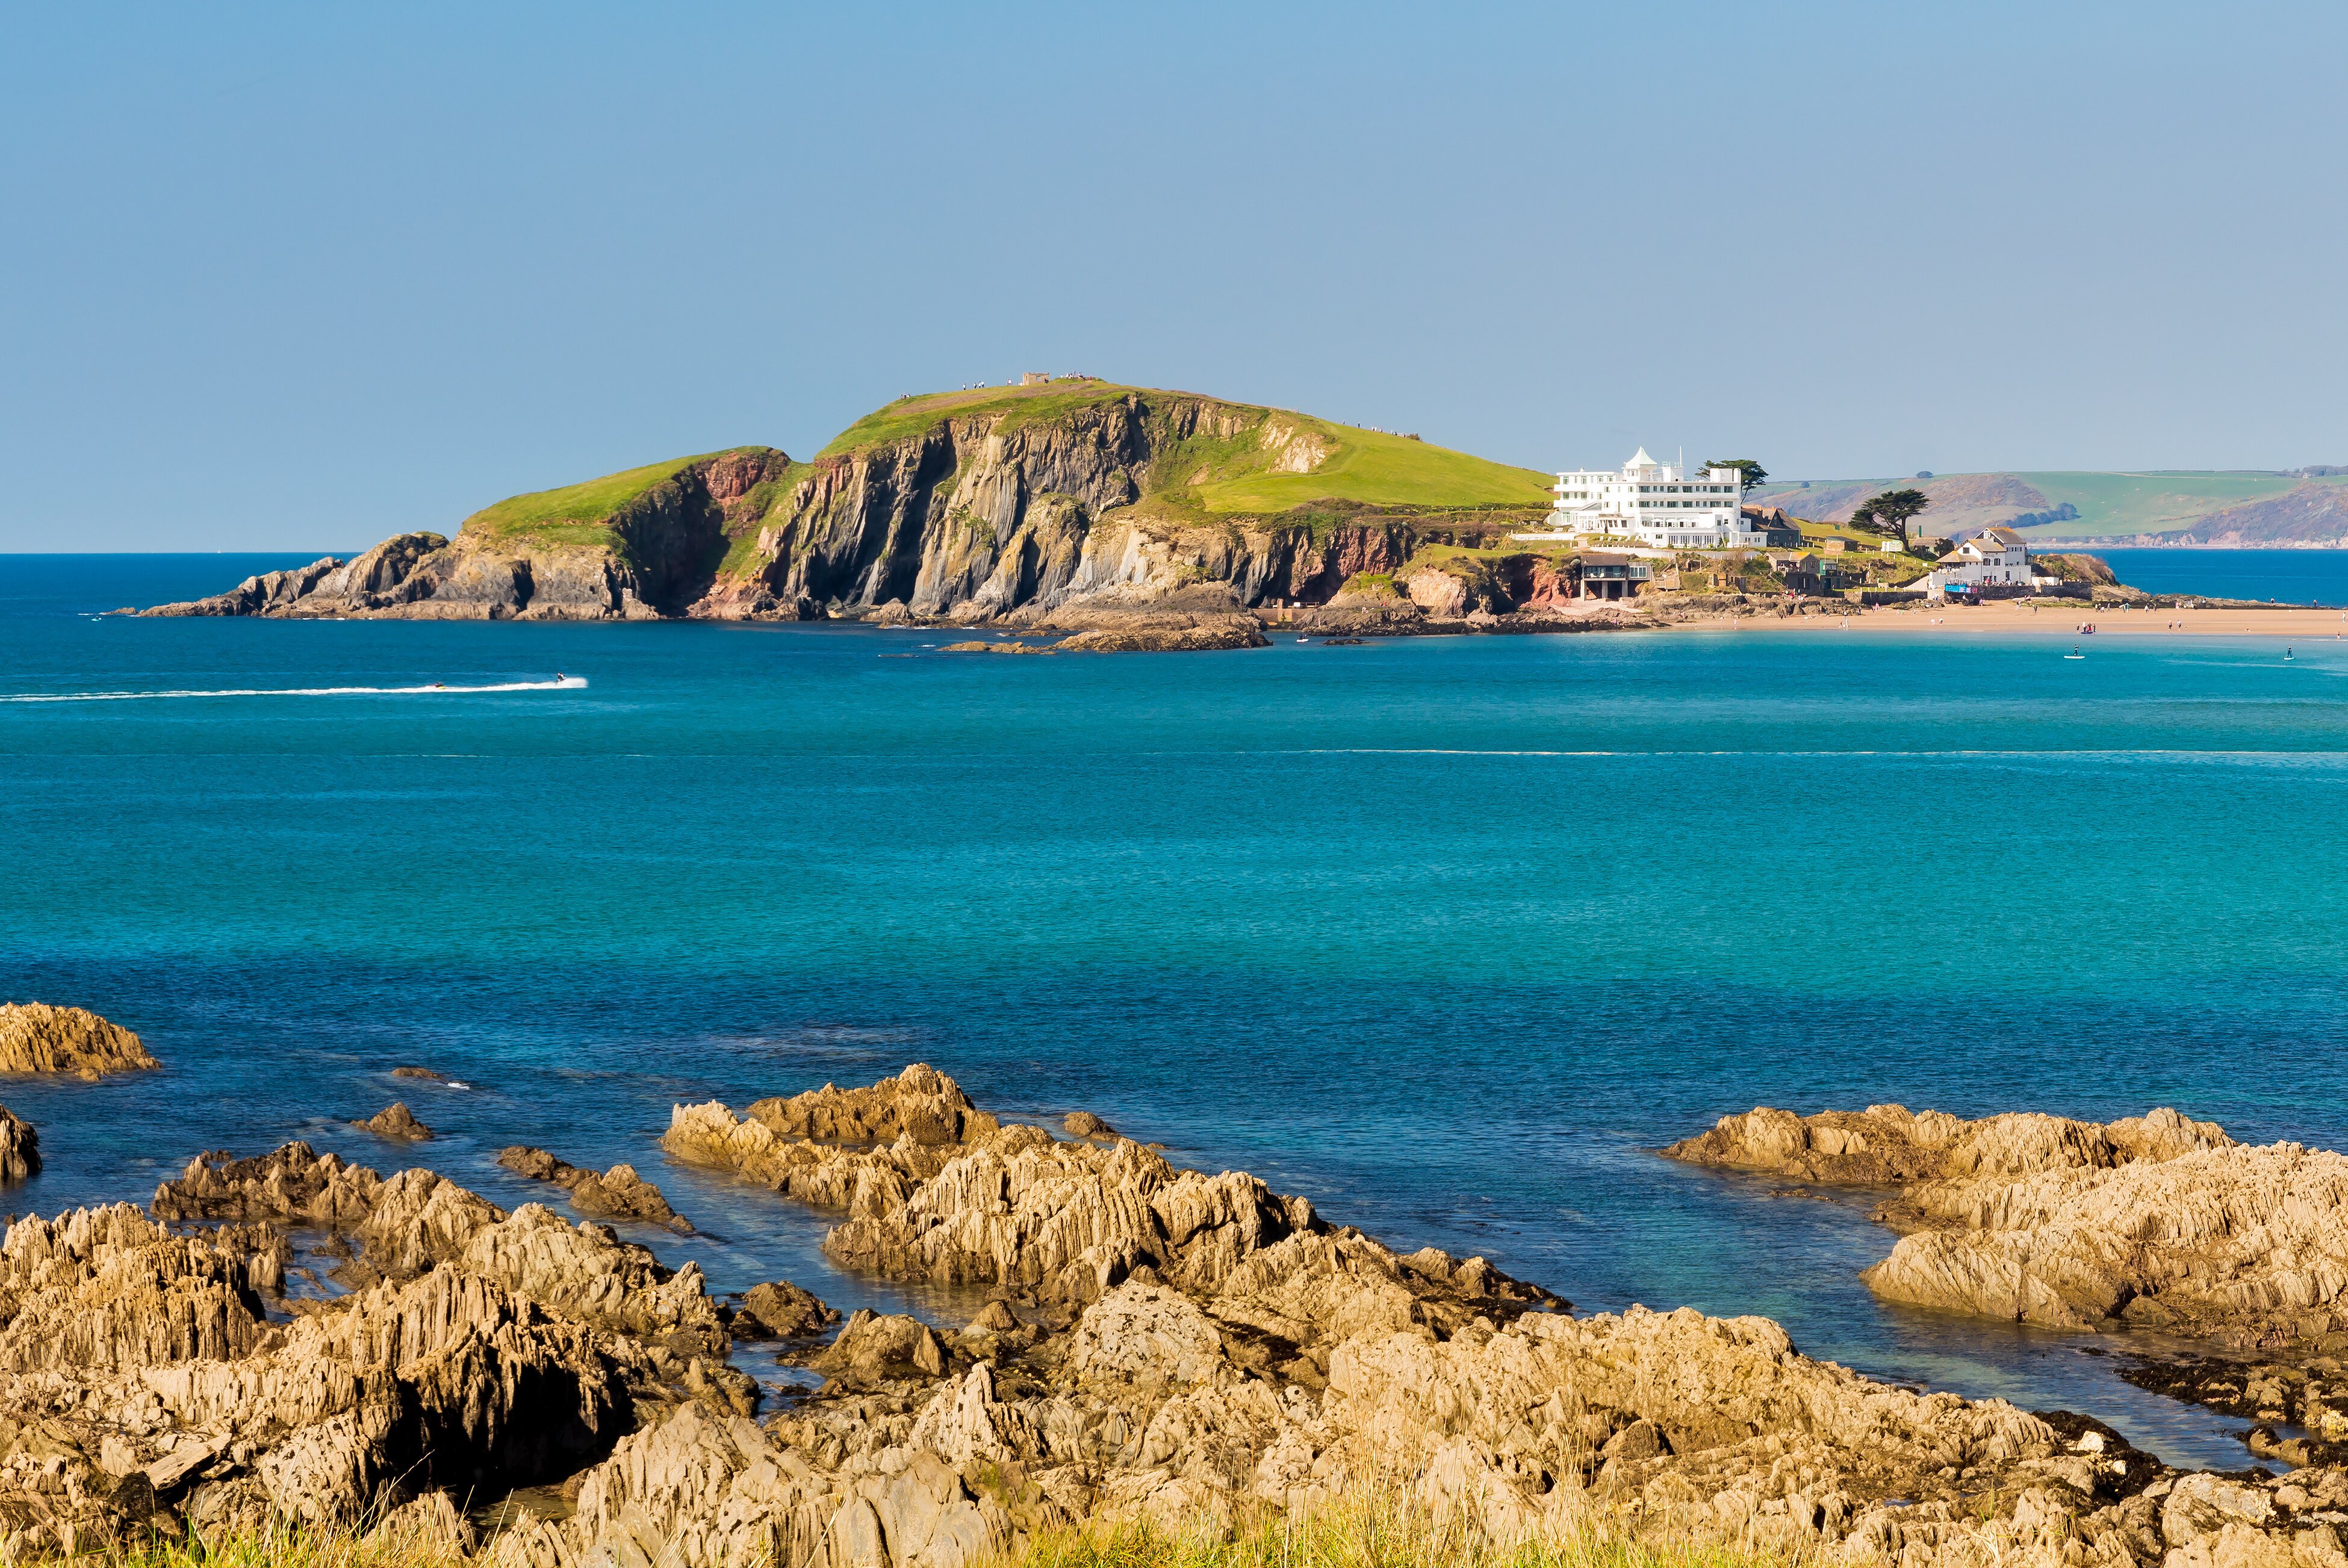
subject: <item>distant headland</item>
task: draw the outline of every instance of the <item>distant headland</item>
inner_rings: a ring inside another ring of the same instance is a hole
[[[406,532],[356,556],[258,576],[211,598],[155,607],[147,615],[345,619],[853,620],[982,628],[1025,647],[1103,651],[1260,647],[1272,629],[1370,635],[1486,630],[1591,630],[1694,619],[1833,613],[1930,598],[2050,595],[2117,603],[2143,600],[2092,556],[2030,555],[2018,531],[2065,513],[2027,484],[1927,479],[1873,499],[1910,498],[1894,522],[1858,487],[1754,487],[1766,476],[1749,460],[1682,471],[1638,456],[1604,487],[1622,505],[1576,502],[1591,480],[1507,466],[1396,434],[1202,395],[1118,384],[1083,376],[903,397],[859,420],[808,460],[756,445],[680,457],[492,504],[467,518],[454,534]]]

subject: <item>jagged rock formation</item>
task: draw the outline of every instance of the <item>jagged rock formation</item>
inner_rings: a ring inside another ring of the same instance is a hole
[[[1694,1163],[1764,1172],[1801,1180],[1844,1184],[1881,1184],[2026,1175],[2060,1168],[2107,1169],[2135,1160],[2163,1160],[2198,1150],[2234,1146],[2216,1124],[2188,1122],[2170,1109],[2100,1126],[2038,1113],[2010,1113],[1967,1121],[1939,1111],[1912,1113],[1900,1105],[1875,1105],[1859,1113],[1827,1112],[1807,1118],[1770,1107],[1723,1117],[1711,1131],[1665,1148],[1666,1156]]]
[[[517,1145],[502,1150],[497,1163],[529,1179],[551,1183],[566,1190],[578,1211],[596,1216],[638,1221],[661,1225],[681,1235],[695,1234],[691,1222],[675,1211],[656,1185],[642,1181],[633,1166],[622,1163],[601,1173],[571,1165],[539,1148]]]
[[[2094,1327],[2117,1319],[2243,1347],[2348,1342],[2348,1158],[2289,1143],[2246,1149],[2211,1123],[2191,1122],[2167,1109],[2102,1126],[2044,1115],[2003,1115],[1973,1121],[1879,1105],[1861,1114],[1828,1112],[1807,1118],[1767,1108],[1723,1119],[1712,1131],[1664,1151],[1677,1159],[1814,1180],[1896,1185],[1877,1216],[1910,1233],[1861,1277],[1886,1299],[2064,1327]]]
[[[797,1338],[811,1336],[841,1321],[839,1313],[809,1292],[786,1280],[757,1285],[746,1293],[743,1307],[734,1319],[735,1333],[746,1337]]]
[[[160,1064],[134,1033],[83,1009],[30,1003],[0,1005],[0,1072],[72,1073],[89,1080],[109,1072],[159,1068]]]
[[[0,1183],[22,1182],[39,1173],[41,1166],[37,1133],[34,1126],[4,1107],[0,1107]]]
[[[875,1144],[907,1140],[918,1144],[941,1145],[973,1140],[998,1127],[996,1119],[978,1110],[953,1080],[925,1064],[912,1064],[897,1076],[871,1086],[843,1091],[831,1084],[788,1098],[772,1098],[753,1102],[747,1113],[779,1137],[842,1144]]]
[[[1480,1261],[1393,1253],[1237,1174],[1169,1173],[1135,1144],[1062,1144],[1033,1127],[982,1127],[924,1071],[963,1125],[862,1118],[823,1124],[896,1141],[815,1143],[716,1107],[679,1107],[671,1143],[778,1184],[827,1192],[847,1214],[829,1245],[842,1261],[891,1272],[1003,1283],[966,1329],[944,1335],[913,1319],[860,1313],[811,1364],[831,1375],[823,1390],[755,1428],[694,1407],[626,1440],[582,1485],[579,1514],[506,1535],[494,1550],[506,1567],[620,1563],[952,1565],[1001,1553],[1037,1530],[1102,1514],[1145,1514],[1177,1526],[1394,1487],[1437,1509],[1463,1508],[1498,1540],[1534,1530],[1634,1526],[1850,1563],[2171,1564],[2284,1560],[2337,1564],[2348,1475],[2333,1471],[2262,1485],[2170,1472],[2092,1422],[1889,1387],[1797,1355],[1775,1324],[1640,1311],[1576,1321]],[[806,1101],[768,1102],[778,1121],[811,1129]],[[904,1097],[895,1080],[862,1092],[875,1108]]]
[[[403,1102],[396,1102],[375,1116],[354,1124],[387,1141],[400,1143],[430,1140],[434,1135],[432,1130],[417,1119]]]
[[[2207,1568],[2266,1563],[2342,1568],[2348,1471],[2309,1469],[2278,1481],[2177,1474],[2087,1419],[1890,1387],[1799,1355],[1774,1323],[1639,1310],[1575,1320],[1547,1293],[1431,1248],[1403,1255],[1240,1173],[1178,1173],[1130,1140],[1064,1143],[1036,1127],[999,1125],[943,1076],[919,1067],[876,1086],[759,1102],[765,1117],[680,1106],[671,1136],[684,1148],[842,1209],[831,1251],[860,1267],[994,1287],[962,1331],[860,1310],[829,1345],[790,1351],[827,1381],[758,1422],[759,1389],[725,1363],[726,1327],[690,1263],[671,1275],[597,1225],[569,1225],[535,1204],[510,1214],[424,1171],[383,1177],[293,1144],[258,1161],[204,1156],[158,1193],[157,1209],[229,1221],[213,1232],[175,1236],[125,1204],[12,1226],[0,1262],[0,1550],[13,1558],[90,1549],[135,1532],[380,1517],[452,1553],[469,1544],[457,1501],[565,1475],[575,1514],[522,1521],[485,1548],[502,1567],[973,1568],[1056,1524],[1133,1514],[1183,1527],[1373,1492],[1466,1515],[1498,1542],[1536,1532],[1640,1530],[1849,1565]],[[363,1243],[355,1293],[270,1323],[263,1307],[285,1274],[284,1237],[256,1217],[345,1232]],[[2087,1132],[1940,1134],[1939,1122],[1906,1141],[1922,1151],[2037,1149],[2035,1180],[2163,1169],[2240,1153],[2225,1146],[2098,1166]],[[2096,1131],[2115,1146],[2161,1150],[2215,1132],[2158,1116]],[[741,1312],[806,1322],[827,1310],[799,1291],[761,1286]]]
[[[448,1494],[461,1500],[578,1473],[636,1423],[695,1399],[733,1416],[756,1410],[757,1385],[724,1364],[729,1337],[694,1265],[671,1272],[598,1225],[571,1225],[534,1204],[509,1214],[431,1173],[411,1170],[386,1178],[295,1144],[251,1162],[208,1155],[157,1193],[159,1215],[239,1222],[177,1236],[125,1204],[12,1225],[0,1256],[0,1553],[68,1553],[119,1540],[133,1529],[254,1529],[275,1518],[422,1532],[452,1548],[470,1539]],[[344,1234],[365,1248],[336,1273],[355,1288],[339,1299],[294,1301],[290,1322],[268,1321],[292,1255],[280,1224],[327,1231],[320,1254],[347,1255]]]

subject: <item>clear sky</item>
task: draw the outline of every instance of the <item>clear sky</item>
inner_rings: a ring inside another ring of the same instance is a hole
[[[2335,5],[50,5],[0,0],[0,550],[355,548],[409,527],[448,529],[487,501],[675,455],[760,441],[802,455],[896,395],[1065,369],[1298,408],[1541,467],[1620,462],[1632,448],[1758,457],[1786,478],[1997,468],[2271,467],[2348,461],[2348,206],[2342,190],[2348,9]]]

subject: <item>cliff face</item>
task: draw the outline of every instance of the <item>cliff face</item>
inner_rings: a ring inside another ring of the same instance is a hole
[[[399,535],[347,561],[329,557],[303,568],[250,578],[232,590],[207,599],[151,608],[149,615],[496,620],[654,619],[677,612],[706,592],[727,548],[727,528],[753,512],[763,497],[758,492],[788,470],[790,459],[779,451],[753,447],[697,460],[595,517],[533,534],[510,528],[469,527],[453,540],[427,531]]]
[[[1356,573],[1392,573],[1427,540],[1468,542],[1516,518],[1335,500],[1261,517],[1208,510],[1198,487],[1239,473],[1308,476],[1331,460],[1333,440],[1287,415],[1192,395],[1133,391],[1045,409],[999,405],[901,420],[901,431],[803,466],[770,448],[747,448],[689,461],[603,511],[554,510],[569,497],[602,496],[607,481],[501,504],[470,519],[454,541],[428,532],[401,535],[359,556],[253,578],[221,596],[149,610],[147,614],[487,619],[808,619],[880,614],[968,622],[1004,618],[1077,628],[1138,611],[1225,617],[1268,601],[1324,604]]]
[[[718,618],[856,613],[899,604],[911,616],[964,620],[1126,609],[1239,610],[1270,599],[1324,602],[1355,572],[1394,570],[1427,527],[1422,518],[1361,507],[1327,509],[1309,518],[1210,516],[1184,494],[1210,457],[1241,451],[1281,473],[1309,472],[1327,450],[1277,417],[1197,397],[1133,395],[1014,425],[1000,414],[943,418],[918,435],[818,463],[749,538],[749,547],[688,613]]]

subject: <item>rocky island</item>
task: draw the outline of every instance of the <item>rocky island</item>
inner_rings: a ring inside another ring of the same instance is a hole
[[[788,1281],[716,1300],[692,1262],[672,1268],[595,1222],[568,1223],[534,1203],[509,1212],[429,1170],[382,1173],[295,1143],[254,1158],[207,1153],[154,1192],[150,1216],[124,1203],[11,1225],[0,1264],[0,1549],[15,1560],[99,1548],[150,1530],[214,1533],[280,1522],[392,1532],[518,1568],[677,1563],[694,1568],[963,1568],[1079,1521],[1133,1517],[1211,1529],[1392,1489],[1495,1540],[1595,1528],[1854,1563],[2343,1563],[2348,1471],[2226,1477],[2169,1470],[2089,1419],[1890,1386],[1802,1356],[1772,1322],[1641,1309],[1581,1317],[1548,1290],[1432,1248],[1403,1255],[1241,1173],[1184,1171],[1088,1117],[1075,1139],[988,1114],[946,1076],[919,1064],[871,1086],[675,1110],[667,1152],[837,1217],[824,1246],[844,1268],[926,1284],[969,1307],[961,1327],[860,1310],[846,1319]],[[2024,1166],[2112,1172],[2230,1153],[2216,1131],[2162,1113],[2098,1130],[2050,1118],[2001,1130],[1870,1112],[1865,1127],[1764,1119],[1706,1135],[1715,1163],[1870,1160],[1843,1174],[1929,1184]],[[764,1338],[820,1386],[774,1390],[731,1364],[736,1339]],[[508,1163],[550,1183],[577,1168],[520,1147]]]

